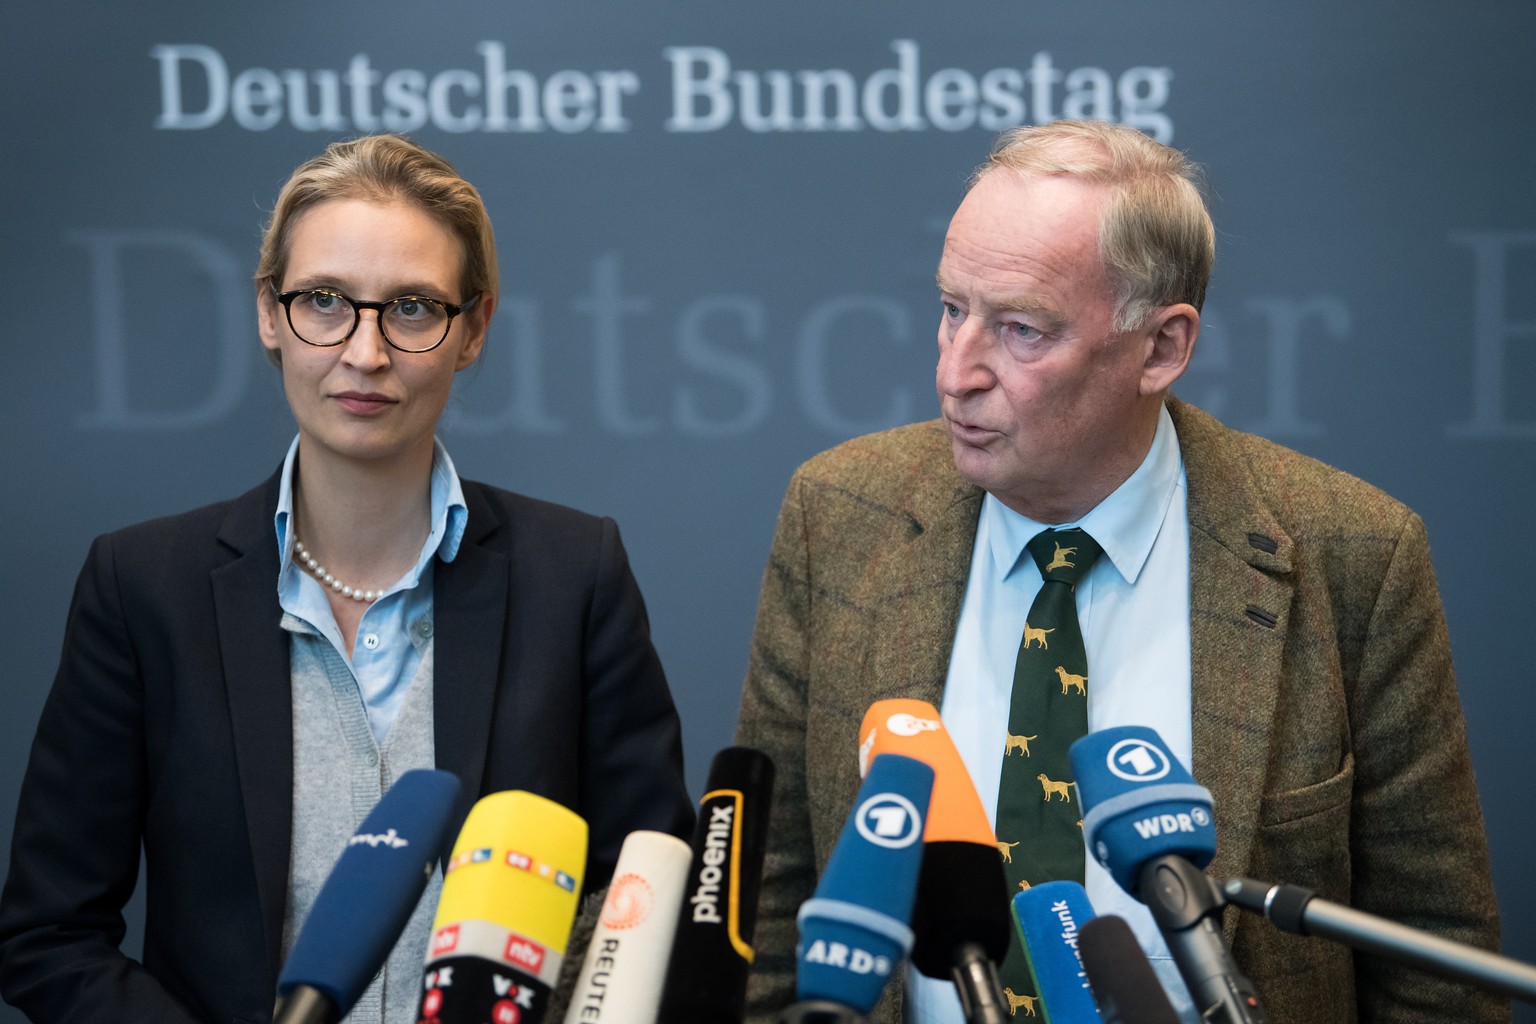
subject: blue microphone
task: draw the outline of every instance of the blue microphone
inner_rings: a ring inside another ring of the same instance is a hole
[[[1102,1024],[1079,952],[1080,929],[1096,916],[1083,886],[1073,881],[1043,882],[1017,894],[1012,899],[1013,918],[1043,1012],[1043,1018],[1053,1024]],[[1020,996],[1004,988],[1011,1012],[1024,1007],[1027,1015],[1034,1010],[1027,996]]]
[[[451,773],[434,770],[411,770],[400,776],[359,826],[329,874],[289,954],[278,981],[279,1002],[273,1024],[331,1024],[347,1015],[387,958],[420,899],[447,837],[459,792],[459,780]]]
[[[1122,726],[1091,733],[1072,744],[1068,753],[1077,782],[1087,847],[1121,887],[1148,907],[1172,955],[1201,1019],[1237,1024],[1268,1024],[1252,983],[1237,968],[1221,930],[1220,918],[1226,899],[1214,883],[1202,873],[1217,852],[1211,796],[1174,757],[1155,730],[1140,726]]]
[[[1141,869],[1156,858],[1174,854],[1203,870],[1215,856],[1216,845],[1211,796],[1171,754],[1156,731],[1145,726],[1123,726],[1091,733],[1072,744],[1069,753],[1084,813],[1083,824],[1086,847],[1127,893],[1140,899]]]
[[[934,783],[934,769],[922,761],[895,753],[875,757],[813,897],[802,905],[797,918],[800,931],[797,974],[798,1019],[818,1019],[816,1011],[833,1016],[867,1015],[874,1007],[884,987],[913,945],[911,918],[924,849],[924,829]]]

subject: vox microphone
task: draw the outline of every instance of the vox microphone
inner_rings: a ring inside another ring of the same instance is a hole
[[[730,746],[718,752],[712,763],[692,843],[692,858],[672,946],[657,1021],[696,1024],[740,1024],[744,1011],[748,974],[754,955],[752,944],[766,845],[774,770],[772,760],[758,749]]]
[[[692,857],[690,845],[672,835],[654,831],[632,831],[625,839],[565,1017],[565,1024],[656,1024],[661,994]]]
[[[418,1018],[419,1024],[539,1024],[546,1016],[550,994],[557,980],[579,901],[587,853],[587,825],[580,816],[552,800],[524,791],[503,791],[483,797],[473,806],[459,834],[446,869],[424,971]]]
[[[419,901],[448,834],[460,787],[456,776],[444,771],[419,769],[403,773],[369,813],[348,842],[323,885],[280,973],[274,1024],[333,1024],[348,1014],[386,960]]]
[[[1084,813],[1083,826],[1088,849],[1124,890],[1148,906],[1193,999],[1196,1012],[1206,1021],[1268,1024],[1252,983],[1238,970],[1221,930],[1220,913],[1226,900],[1202,870],[1215,856],[1216,840],[1210,791],[1196,784],[1188,771],[1175,759],[1157,732],[1145,726],[1122,726],[1091,733],[1073,743],[1069,751]]]
[[[933,795],[925,828],[925,846],[912,922],[915,939],[909,959],[926,976],[954,981],[968,1024],[1007,1024],[1009,1018],[996,968],[1007,952],[1010,930],[1008,886],[994,832],[968,772],[934,705],[923,700],[893,699],[873,703],[861,724],[859,758],[862,773],[876,755],[895,752],[924,761],[935,770]]]
[[[1479,948],[1440,937],[1316,897],[1312,891],[1295,885],[1275,885],[1238,878],[1224,881],[1222,889],[1231,904],[1263,916],[1284,931],[1300,935],[1316,935],[1360,950],[1386,956],[1427,971],[1530,1003],[1536,1003],[1536,967]]]
[[[1147,958],[1130,927],[1122,917],[1110,915],[1090,920],[1080,931],[1079,952],[1104,1024],[1180,1024],[1179,1019]]]

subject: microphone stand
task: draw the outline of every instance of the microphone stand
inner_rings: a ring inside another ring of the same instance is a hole
[[[864,1024],[865,1018],[853,1012],[850,1008],[838,1003],[822,1000],[812,1000],[795,1003],[784,1011],[780,1018],[780,1024]]]
[[[967,1024],[1009,1024],[1011,1014],[1004,1008],[1004,998],[996,966],[978,943],[966,942],[956,948],[952,976]]]
[[[1220,913],[1227,901],[1214,882],[1184,857],[1167,855],[1152,859],[1142,867],[1139,878],[1139,898],[1148,907],[1195,1002],[1195,1008],[1202,1020],[1214,1024],[1269,1024],[1252,983],[1236,969],[1220,926]]]

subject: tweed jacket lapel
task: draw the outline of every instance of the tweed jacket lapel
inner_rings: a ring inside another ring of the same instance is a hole
[[[281,933],[286,897],[292,824],[292,714],[288,636],[278,625],[282,614],[277,595],[278,558],[273,527],[280,478],[276,473],[265,484],[233,502],[217,537],[231,553],[231,560],[210,572],[210,579],[243,808],[254,868],[268,963],[275,977],[281,956]]]
[[[1293,540],[1281,528],[1258,495],[1247,464],[1238,460],[1226,438],[1227,429],[1203,412],[1171,398],[1168,403],[1178,436],[1187,474],[1190,545],[1194,776],[1213,793],[1219,850],[1210,872],[1217,878],[1244,873],[1249,864],[1271,750],[1275,710],[1283,667],[1283,653],[1294,586],[1292,575]],[[1228,915],[1228,939],[1235,929],[1235,916]]]

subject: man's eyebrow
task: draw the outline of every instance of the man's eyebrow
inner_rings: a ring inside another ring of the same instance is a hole
[[[1000,312],[1020,313],[1041,321],[1048,330],[1057,331],[1066,325],[1067,319],[1055,306],[1041,299],[1030,297],[1018,296],[1004,298],[988,304],[993,310]],[[943,293],[954,295],[959,294],[945,279],[941,271],[936,273],[935,280],[938,289]]]

